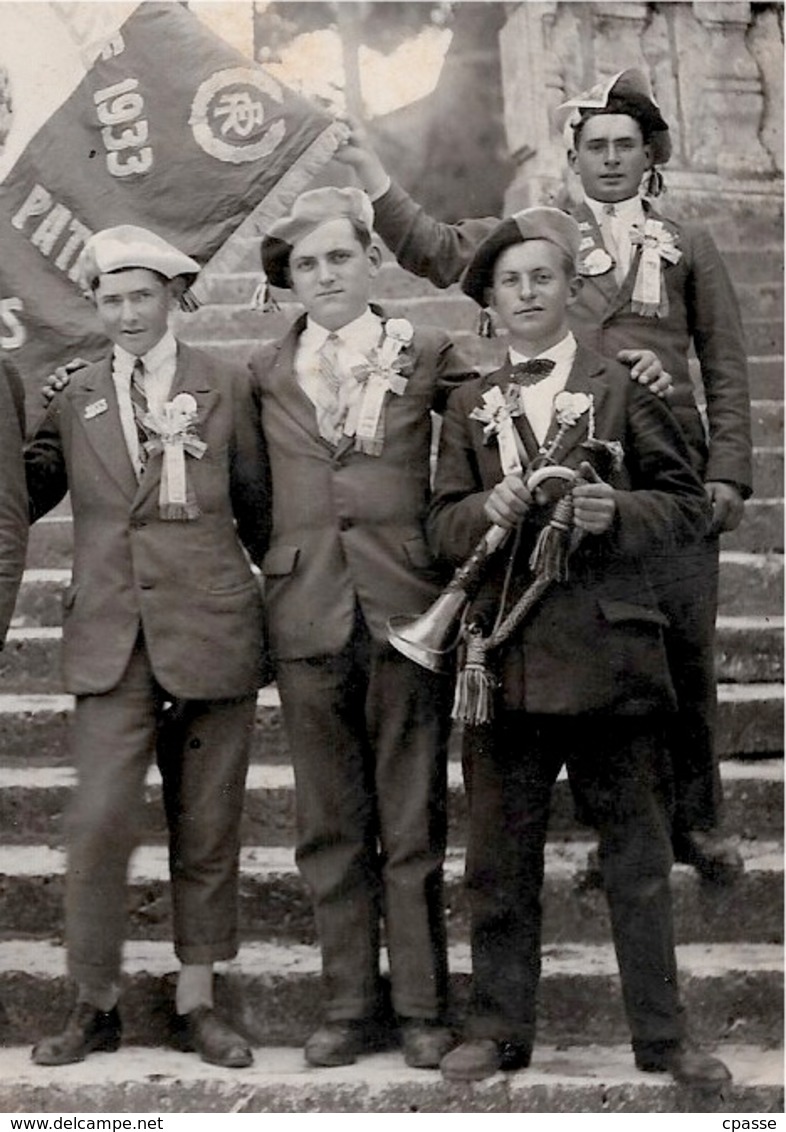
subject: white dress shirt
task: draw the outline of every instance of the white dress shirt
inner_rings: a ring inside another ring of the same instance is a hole
[[[539,444],[542,445],[548,431],[553,415],[553,403],[556,396],[564,389],[574,361],[576,352],[576,340],[570,331],[558,344],[532,357],[552,360],[555,364],[551,373],[534,384],[519,387],[521,407]],[[509,354],[511,364],[515,365],[533,360],[510,347]]]
[[[607,250],[617,259],[622,278],[627,275],[634,253],[634,248],[630,238],[630,232],[633,225],[637,224],[643,227],[646,216],[640,195],[618,202],[614,202],[614,216],[608,216],[605,212],[607,205],[603,202],[595,200],[585,195],[585,200],[602,230],[604,219],[610,222],[616,248]]]
[[[148,406],[152,409],[159,409],[169,397],[176,369],[177,343],[171,331],[167,330],[157,344],[141,358],[145,369],[144,383]],[[131,376],[137,357],[116,344],[113,354],[112,377],[117,397],[120,419],[129,454],[136,473],[140,474],[142,466],[140,459],[139,443],[130,392]]]
[[[339,371],[344,375],[348,375],[353,367],[366,362],[370,351],[379,345],[382,334],[382,320],[368,307],[362,315],[334,332],[329,331],[308,316],[306,326],[300,336],[294,360],[295,376],[302,389],[315,405],[319,401],[317,389],[322,379],[320,372],[320,351],[330,334],[334,333],[338,340],[337,363]],[[353,389],[349,398],[359,393],[361,386],[352,381]]]

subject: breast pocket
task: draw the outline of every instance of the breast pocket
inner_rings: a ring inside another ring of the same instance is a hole
[[[265,577],[273,578],[287,576],[295,572],[300,553],[300,547],[282,545],[270,549],[264,557],[262,565],[262,572]]]

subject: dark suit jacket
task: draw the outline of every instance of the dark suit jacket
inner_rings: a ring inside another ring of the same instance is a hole
[[[260,591],[240,541],[255,561],[261,559],[267,536],[268,512],[267,474],[264,448],[245,371],[222,368],[208,354],[180,343],[172,394],[190,392],[199,406],[195,431],[208,447],[201,460],[186,456],[188,475],[202,515],[194,521],[165,521],[159,518],[160,453],[151,457],[138,484],[124,439],[108,357],[73,375],[69,387],[56,397],[25,453],[32,518],[43,515],[70,490],[74,521],[73,581],[64,598],[64,665],[66,689],[75,694],[102,693],[114,687],[122,677],[141,627],[156,680],[173,696],[194,699],[221,699],[251,694],[260,684],[262,657],[262,615]],[[105,411],[85,411],[104,400]]]
[[[23,444],[25,431],[24,390],[18,373],[12,364],[4,359],[0,359],[0,648],[5,638],[13,612],[24,567],[28,533],[28,513],[23,460]]]
[[[624,348],[646,348],[655,351],[675,382],[670,402],[688,441],[693,462],[705,480],[734,482],[746,497],[752,491],[752,458],[748,377],[745,345],[738,304],[725,265],[708,231],[700,224],[672,222],[645,204],[652,216],[661,220],[675,233],[682,257],[678,264],[668,264],[664,272],[670,308],[667,318],[645,317],[631,312],[630,301],[640,254],[637,250],[626,279],[619,288],[611,271],[603,275],[585,277],[581,292],[569,315],[572,329],[583,342],[607,357]],[[426,215],[395,183],[375,204],[375,228],[406,269],[427,277],[440,287],[457,281],[479,244],[500,221],[494,218],[472,219],[445,225]],[[707,407],[709,450],[697,411],[688,365],[690,345],[696,350]],[[592,223],[597,243],[603,243],[589,207],[582,205],[575,212],[576,220]]]
[[[505,706],[546,714],[575,714],[601,711],[636,715],[669,707],[674,700],[662,642],[663,618],[647,579],[646,560],[698,537],[705,531],[709,511],[703,487],[690,466],[686,444],[668,409],[629,378],[624,368],[580,346],[566,389],[593,395],[596,437],[622,443],[625,458],[620,472],[605,477],[614,485],[617,513],[612,529],[603,536],[586,536],[570,559],[570,581],[554,584],[500,655]],[[507,387],[510,367],[464,386],[451,396],[443,427],[429,529],[435,551],[455,564],[464,561],[489,525],[483,504],[502,475],[497,443],[484,444],[483,425],[469,416],[491,384]],[[537,507],[524,523],[513,576],[510,605],[533,579],[528,563],[535,539],[549,514]],[[498,606],[507,554],[502,550],[493,562],[476,608],[488,631]],[[586,459],[587,413],[569,431],[554,459],[573,469]],[[537,455],[534,440],[523,416],[515,420],[530,457]],[[555,422],[546,441],[555,434]]]
[[[354,451],[354,441],[348,438],[336,450],[319,435],[314,407],[294,375],[294,355],[304,322],[300,319],[280,342],[258,349],[250,363],[261,404],[262,423],[270,460],[273,495],[273,527],[270,547],[263,563],[267,615],[272,652],[281,660],[336,654],[350,639],[358,606],[374,638],[385,641],[388,618],[396,614],[423,612],[438,594],[442,579],[426,542],[424,526],[428,506],[432,410],[442,410],[449,389],[468,374],[445,334],[436,330],[417,330],[411,348],[412,371],[403,395],[388,395],[385,407],[385,440],[382,455],[372,456]]]

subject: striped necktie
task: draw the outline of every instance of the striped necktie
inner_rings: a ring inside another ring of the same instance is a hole
[[[617,236],[617,228],[618,214],[614,203],[605,203],[603,206],[600,227],[606,249],[614,260],[614,275],[618,284],[622,283],[627,273],[620,245]]]
[[[340,395],[342,383],[342,375],[338,364],[339,336],[334,333],[330,333],[319,351],[319,373],[321,380],[321,386],[317,411],[317,418],[320,435],[335,445],[341,438],[343,422],[341,418],[343,414]]]
[[[139,469],[138,478],[140,478],[146,462],[147,456],[145,445],[148,438],[148,432],[143,422],[148,410],[148,404],[145,389],[145,369],[143,359],[137,356],[132,370],[130,385],[130,395],[138,441],[138,465]]]

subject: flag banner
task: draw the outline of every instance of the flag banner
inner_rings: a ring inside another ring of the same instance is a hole
[[[95,359],[107,346],[92,309],[75,282],[75,264],[87,237],[96,230],[124,222],[149,227],[204,266],[253,212],[253,231],[263,233],[271,221],[285,213],[346,136],[346,127],[285,87],[202,24],[197,17],[175,2],[59,3],[0,3],[0,343],[32,387],[56,365],[76,355]],[[224,248],[223,269],[232,268]]]

